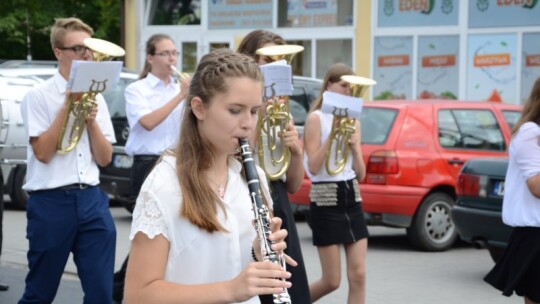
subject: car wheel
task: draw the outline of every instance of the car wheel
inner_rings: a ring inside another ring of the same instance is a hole
[[[14,170],[13,175],[12,186],[9,193],[12,203],[17,209],[24,210],[26,209],[26,207],[29,195],[26,191],[22,189],[23,184],[24,186],[26,175],[26,166],[17,166]]]
[[[453,199],[447,194],[438,192],[428,195],[422,202],[414,218],[411,226],[407,230],[407,237],[414,246],[422,250],[429,251],[443,251],[448,249],[453,245],[457,238],[457,233],[451,217],[451,209],[454,204]]]
[[[493,262],[497,262],[497,261],[504,251],[505,250],[504,248],[496,247],[488,247],[488,249],[490,256],[493,261]]]

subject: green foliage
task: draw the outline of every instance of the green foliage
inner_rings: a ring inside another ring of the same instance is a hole
[[[95,0],[91,1],[85,0],[1,0],[0,5],[0,41],[4,44],[0,50],[0,59],[26,59],[28,54],[27,39],[27,33],[30,38],[30,52],[33,60],[55,60],[54,56],[50,46],[50,30],[55,18],[78,17],[94,29],[94,37],[105,39],[120,45],[121,33],[121,0]]]

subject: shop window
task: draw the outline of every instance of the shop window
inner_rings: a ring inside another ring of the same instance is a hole
[[[348,39],[341,39],[339,40],[317,40],[316,45],[317,61],[316,65],[317,69],[316,73],[316,77],[323,79],[328,69],[332,64],[337,63],[343,63],[351,67],[352,67],[352,40]]]
[[[342,0],[338,1],[334,0],[278,0],[278,27],[317,27],[340,26],[353,26],[354,9],[353,0]]]
[[[182,70],[183,72],[194,73],[196,69],[197,61],[197,43],[195,42],[185,42],[183,43],[182,44]]]
[[[150,5],[150,13],[149,15],[150,25],[200,25],[201,21],[200,19],[201,13],[201,0],[153,0]]]
[[[310,40],[288,40],[287,43],[289,44],[300,45],[304,47],[303,51],[295,55],[290,63],[293,71],[293,75],[306,76],[311,76],[311,64],[312,44]]]

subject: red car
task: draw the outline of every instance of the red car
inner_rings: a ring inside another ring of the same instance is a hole
[[[507,148],[509,142],[511,129],[521,115],[522,106],[489,102],[474,102],[439,100],[399,101],[372,101],[364,104],[361,120],[362,128],[362,148],[367,171],[366,177],[360,184],[364,213],[368,225],[380,225],[392,227],[406,228],[408,238],[417,248],[427,251],[441,251],[450,248],[458,236],[451,215],[451,208],[455,204],[457,176],[463,164],[469,159],[476,157],[495,157],[508,155]],[[309,190],[310,182],[307,176],[300,190],[289,197],[292,204],[309,205]]]

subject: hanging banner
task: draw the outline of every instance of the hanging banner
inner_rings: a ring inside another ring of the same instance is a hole
[[[417,89],[418,99],[457,99],[459,91],[459,36],[422,36],[418,38],[418,64]]]
[[[272,0],[215,0],[211,1],[208,1],[208,29],[243,29],[266,28],[272,28],[273,5]]]
[[[471,35],[468,37],[467,90],[467,99],[472,100],[486,100],[517,104],[516,93],[517,89],[516,85],[517,65],[516,59],[517,47],[517,39],[516,34],[489,34],[485,35]]]
[[[455,0],[380,0],[378,6],[378,27],[424,26],[458,25],[459,1]]]
[[[374,41],[375,63],[373,75],[378,84],[373,88],[374,99],[378,100],[393,99],[411,99],[412,95],[412,66],[411,61],[413,49],[412,44],[413,40],[412,37],[399,37],[376,37]]]

